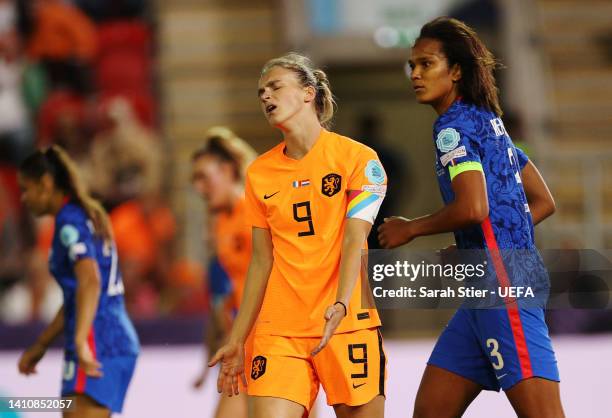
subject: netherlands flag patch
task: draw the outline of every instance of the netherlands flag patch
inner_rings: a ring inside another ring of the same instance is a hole
[[[294,188],[297,188],[306,186],[310,185],[310,180],[308,179],[304,180],[294,181],[293,182],[292,184]]]

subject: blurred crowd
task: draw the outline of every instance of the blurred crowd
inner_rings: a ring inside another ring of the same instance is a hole
[[[196,263],[180,259],[173,250],[177,229],[175,217],[162,196],[168,185],[164,183],[163,143],[159,137],[153,82],[154,39],[146,0],[0,0],[0,322],[14,323],[47,318],[53,314],[62,297],[48,272],[47,259],[53,233],[53,219],[33,219],[21,206],[17,174],[20,161],[37,147],[59,144],[79,163],[81,171],[93,194],[102,201],[110,215],[121,262],[128,308],[133,317],[143,318],[167,314],[196,313],[206,309],[202,268]]]

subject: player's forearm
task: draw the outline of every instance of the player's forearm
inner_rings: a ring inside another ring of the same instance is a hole
[[[261,308],[268,280],[272,267],[272,259],[268,260],[257,260],[253,259],[249,266],[242,301],[235,321],[230,334],[230,341],[235,342],[243,343],[249,334],[257,316]]]
[[[356,283],[360,273],[361,265],[361,252],[368,232],[360,231],[347,231],[344,237],[342,246],[341,259],[339,271],[339,282],[335,300],[343,303],[345,307],[348,307]]]
[[[414,236],[424,236],[451,232],[475,225],[480,224],[488,215],[488,209],[477,207],[458,201],[453,201],[435,213],[411,220],[411,222]]]
[[[43,332],[39,336],[36,342],[39,345],[45,348],[45,349],[49,347],[58,336],[63,332],[64,326],[64,307],[63,305],[58,311],[56,315]]]
[[[76,312],[77,310],[75,337],[75,342],[77,345],[86,343],[91,328],[97,311],[100,294],[100,279],[97,270],[97,264],[92,259],[86,259],[79,262],[75,265],[75,271],[77,279]]]

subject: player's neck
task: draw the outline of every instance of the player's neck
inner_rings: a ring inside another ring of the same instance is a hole
[[[449,94],[441,98],[435,103],[432,105],[438,115],[444,114],[459,97],[459,95],[454,87]]]
[[[323,128],[321,126],[317,119],[313,120],[297,121],[294,123],[288,124],[282,128],[285,144],[285,155],[293,159],[298,160],[304,157],[313,147],[320,135]]]
[[[68,197],[63,192],[55,191],[52,196],[49,205],[49,209],[50,215],[55,216],[65,205],[68,201]]]

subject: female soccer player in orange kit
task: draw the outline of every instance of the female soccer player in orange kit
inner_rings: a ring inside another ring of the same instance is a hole
[[[192,154],[192,183],[197,192],[207,204],[208,215],[211,221],[213,242],[215,255],[209,269],[210,291],[212,298],[210,319],[206,325],[208,353],[212,355],[227,338],[233,318],[240,305],[248,266],[251,255],[251,228],[244,223],[245,210],[244,183],[246,168],[256,157],[255,151],[245,142],[228,129],[223,127],[214,127],[207,132],[205,144]],[[238,418],[247,416],[246,394],[241,394],[237,397],[221,396],[215,414],[215,418]],[[206,366],[194,384],[196,388],[201,387],[209,370]]]
[[[253,327],[255,337],[252,357],[246,359],[251,368],[248,378],[251,418],[299,418],[308,413],[322,383],[329,404],[333,406],[338,417],[383,417],[386,361],[379,330],[380,322],[376,309],[362,308],[361,252],[386,190],[386,175],[374,150],[350,139],[326,130],[333,115],[334,104],[328,80],[324,72],[314,68],[307,58],[294,53],[270,60],[261,71],[258,94],[262,110],[270,125],[281,131],[284,140],[257,159],[248,169],[246,183],[246,220],[253,228],[253,253],[245,287],[245,295],[227,344],[216,353],[209,365],[223,363],[218,380],[218,389],[228,394],[238,394],[238,380],[244,379],[244,340]]]

